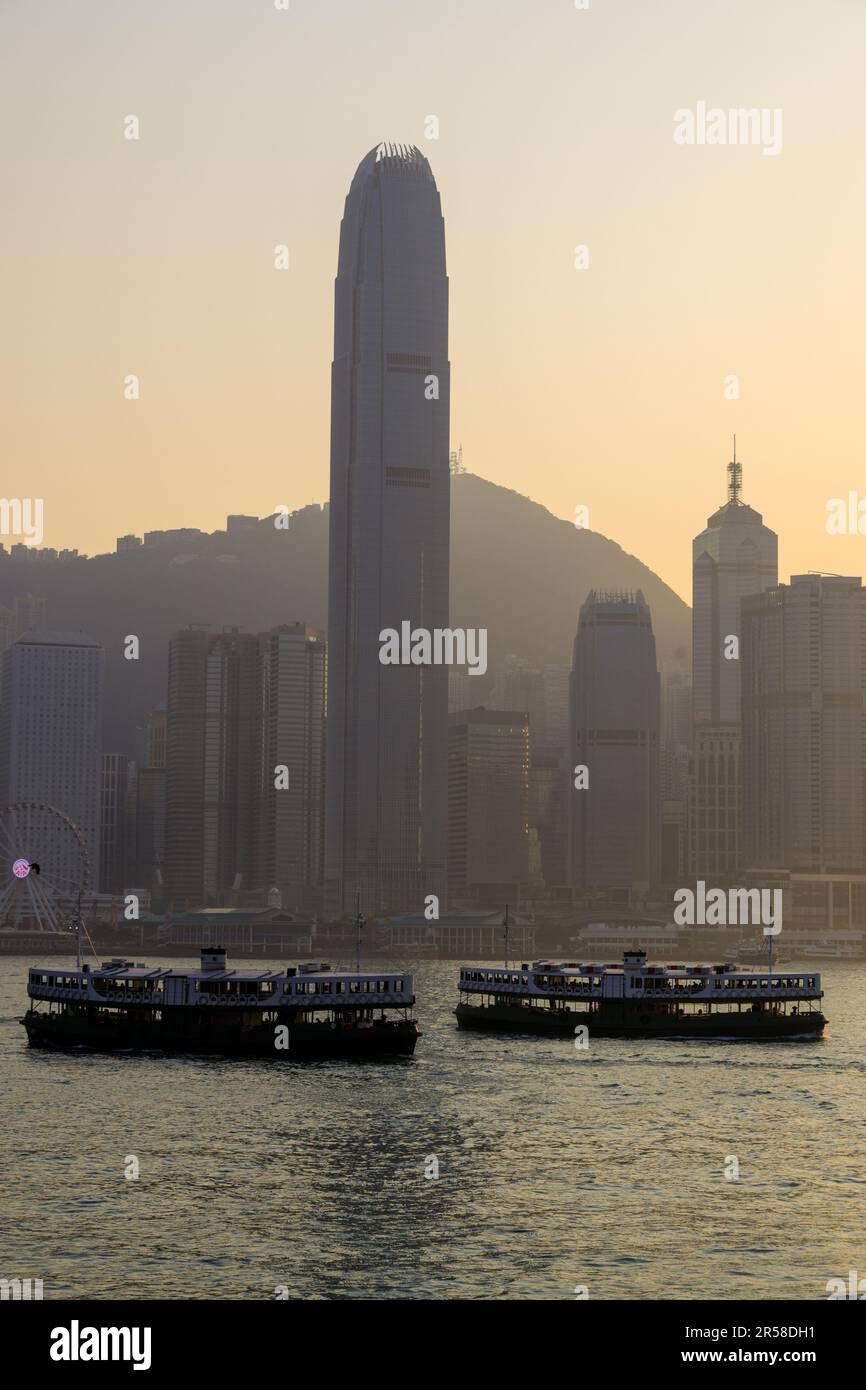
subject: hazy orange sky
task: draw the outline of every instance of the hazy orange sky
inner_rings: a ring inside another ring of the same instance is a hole
[[[690,597],[690,539],[723,498],[732,432],[744,463],[744,496],[780,535],[780,572],[866,570],[865,537],[827,534],[826,501],[866,487],[862,381],[866,199],[862,152],[866,115],[866,6],[858,0],[733,0],[729,3],[592,0],[584,12],[570,0],[369,0],[292,0],[286,13],[269,0],[57,0],[0,0],[0,46],[6,58],[0,105],[3,174],[1,495],[45,498],[45,545],[111,550],[119,533],[185,525],[218,528],[228,512],[264,513],[327,498],[333,287],[342,204],[357,162],[382,139],[416,143],[430,159],[444,202],[451,301],[452,439],[471,471],[528,495],[565,519],[586,504],[592,525],[644,560],[683,595]],[[674,111],[697,105],[782,109],[783,151],[773,158],[757,147],[682,147],[673,142]],[[290,270],[273,269],[275,244],[289,245]],[[141,400],[124,400],[124,377],[140,376]],[[139,117],[140,140],[124,139],[124,117]],[[575,245],[589,245],[589,269],[574,269]],[[739,377],[740,400],[725,399],[727,375]],[[439,118],[439,139],[425,138],[427,116]]]

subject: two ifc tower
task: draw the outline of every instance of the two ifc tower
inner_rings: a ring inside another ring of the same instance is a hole
[[[382,144],[364,156],[353,178],[342,219],[335,296],[334,353],[331,390],[331,425],[327,765],[325,820],[325,875],[328,910],[352,912],[357,895],[366,911],[423,910],[425,895],[446,893],[448,666],[382,666],[379,633],[404,622],[429,630],[448,627],[450,526],[448,304],[444,227],[439,194],[428,161],[416,147]]]

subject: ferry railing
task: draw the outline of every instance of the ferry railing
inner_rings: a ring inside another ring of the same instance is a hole
[[[663,983],[658,977],[645,977],[644,983],[652,982],[651,988],[637,989],[628,986],[623,997],[640,1000],[726,1000],[746,997],[761,998],[821,998],[820,982],[810,986],[804,981],[786,986],[781,980],[753,977],[748,981],[727,978],[720,982],[714,977]],[[458,989],[463,992],[545,998],[596,998],[602,995],[602,986],[592,984],[556,986],[545,986],[534,980],[527,984],[481,980],[469,980],[461,978],[458,982]]]

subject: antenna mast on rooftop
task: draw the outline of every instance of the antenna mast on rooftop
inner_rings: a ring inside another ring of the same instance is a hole
[[[740,494],[742,489],[742,464],[736,460],[736,435],[733,435],[733,459],[727,466],[728,476],[728,503],[735,506],[742,505]]]

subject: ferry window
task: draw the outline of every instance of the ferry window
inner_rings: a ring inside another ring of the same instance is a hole
[[[360,986],[360,982],[356,981],[351,981],[349,985],[349,992],[354,993],[359,992]]]
[[[402,979],[400,980],[396,980],[393,984],[394,992],[403,992],[403,983]]]

